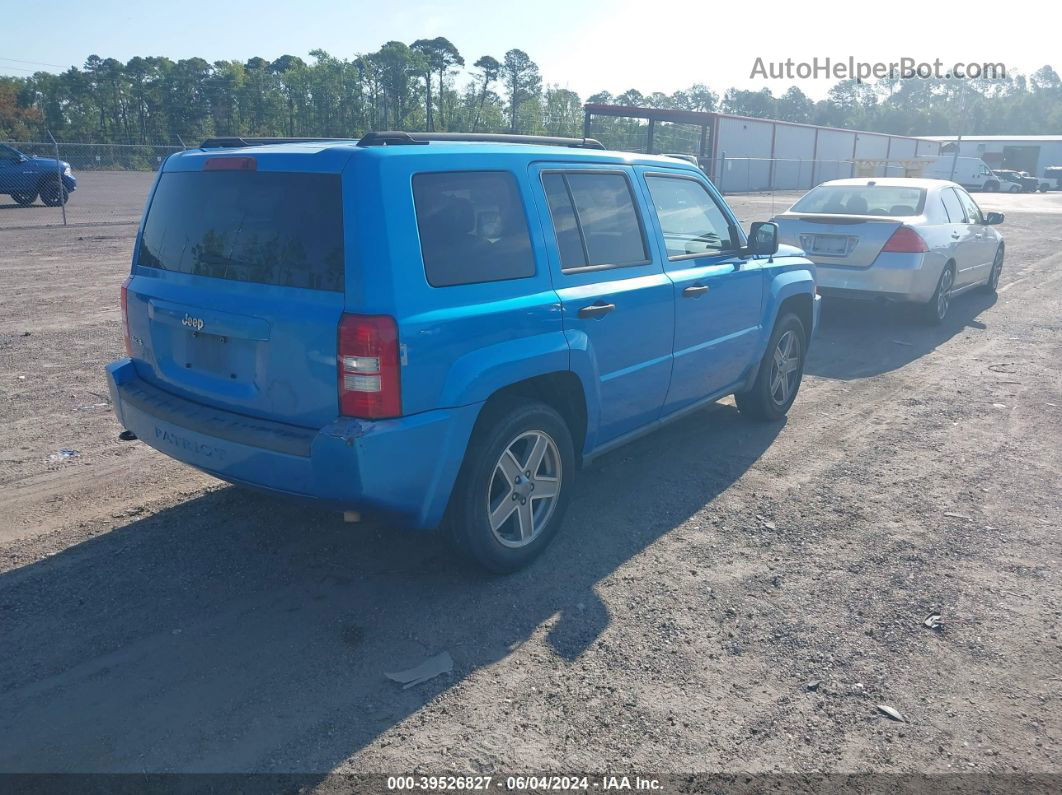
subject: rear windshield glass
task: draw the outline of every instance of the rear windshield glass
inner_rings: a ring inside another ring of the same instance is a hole
[[[792,206],[791,211],[810,213],[889,216],[914,216],[922,214],[925,198],[925,189],[899,186],[833,185],[814,188]]]
[[[344,270],[342,208],[340,176],[332,174],[227,171],[175,172],[162,174],[150,206],[138,255],[138,265],[190,274],[234,280],[313,289],[342,291]]]

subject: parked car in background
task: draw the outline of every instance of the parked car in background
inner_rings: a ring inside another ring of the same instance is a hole
[[[18,205],[29,206],[39,197],[44,205],[56,207],[66,203],[70,193],[77,189],[77,181],[73,174],[69,163],[53,159],[26,155],[8,144],[0,144],[0,194],[9,194]]]
[[[1045,178],[1040,178],[1033,176],[1027,172],[1020,172],[1023,178],[1028,178],[1034,185],[1033,190],[1043,193],[1046,193],[1052,186],[1051,181]]]
[[[1021,192],[1036,192],[1040,187],[1041,181],[1035,177],[1031,176],[1028,172],[1011,170],[997,170],[995,173],[1009,182],[1019,185]]]
[[[1009,170],[994,170],[993,172],[1000,180],[1000,188],[1001,192],[1014,193],[1027,192],[1028,186],[1022,179],[1018,172]]]
[[[981,158],[969,157],[956,157],[950,154],[937,156],[923,169],[922,175],[924,178],[949,180],[959,184],[968,190],[990,192],[995,192],[1001,189],[1000,179]]]
[[[1062,166],[1051,166],[1044,169],[1043,181],[1047,184],[1049,190],[1058,190],[1062,189]]]
[[[168,158],[156,180],[121,294],[128,356],[107,366],[113,404],[122,426],[165,454],[232,482],[320,501],[343,510],[383,515],[415,528],[447,527],[458,548],[492,571],[511,571],[534,560],[555,534],[571,494],[577,465],[730,393],[743,413],[761,420],[780,420],[795,399],[818,312],[813,265],[794,248],[779,248],[774,224],[754,224],[747,238],[724,199],[698,167],[678,159],[605,151],[593,140],[371,132],[359,142],[293,142],[253,147],[241,140],[214,141]]]
[[[775,217],[782,242],[802,248],[816,265],[818,290],[825,295],[919,303],[928,321],[939,324],[947,314],[953,296],[980,285],[993,292],[997,287],[1004,260],[1004,241],[994,226],[1004,221],[1002,213],[984,213],[962,186],[943,180],[896,178],[832,180],[811,190],[785,212]]]

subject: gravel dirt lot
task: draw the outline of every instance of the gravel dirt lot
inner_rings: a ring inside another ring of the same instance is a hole
[[[488,578],[457,562],[435,536],[399,533],[385,526],[344,524],[336,515],[229,487],[116,435],[101,367],[121,352],[118,286],[129,265],[133,226],[12,229],[0,207],[0,689],[0,771],[425,771],[709,771],[1062,772],[1062,575],[1062,498],[1062,193],[1043,196],[979,196],[984,208],[1006,212],[1007,259],[999,297],[971,294],[957,299],[943,328],[926,328],[901,309],[829,303],[800,395],[787,422],[762,426],[742,419],[729,400],[609,455],[584,472],[561,536],[539,563],[514,577]],[[405,691],[382,676],[446,649],[455,660],[454,672]],[[744,222],[766,218],[793,197],[731,197]],[[891,721],[876,708],[894,706],[907,722]],[[942,616],[939,630],[922,625],[933,611]],[[88,174],[74,200],[88,202]],[[138,214],[143,194],[125,200]]]
[[[97,224],[102,225],[138,223],[148,192],[155,177],[154,172],[126,171],[75,171],[79,186],[71,195],[66,207],[67,223],[71,225]],[[18,206],[8,195],[0,195],[0,231],[47,226],[62,225],[62,208],[44,206],[39,200],[27,207]],[[43,252],[44,244],[39,250]]]

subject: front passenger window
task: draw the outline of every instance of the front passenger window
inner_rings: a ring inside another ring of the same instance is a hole
[[[982,214],[979,208],[972,198],[964,191],[960,190],[956,192],[964,208],[969,223],[974,224],[982,224],[984,219]]]
[[[665,177],[647,176],[646,180],[657,212],[669,258],[717,253],[735,248],[729,221],[703,186],[696,180],[683,177]]]

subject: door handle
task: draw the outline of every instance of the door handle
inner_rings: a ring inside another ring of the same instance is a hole
[[[605,316],[615,308],[615,304],[609,303],[597,302],[597,303],[583,307],[578,312],[578,317],[583,318],[599,318]]]
[[[694,284],[683,289],[681,294],[685,297],[697,298],[709,291],[709,286],[698,284]]]

